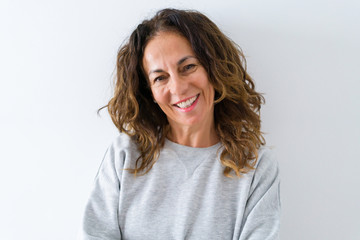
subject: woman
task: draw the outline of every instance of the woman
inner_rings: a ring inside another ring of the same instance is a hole
[[[199,12],[170,9],[165,9],[158,12],[152,19],[143,21],[132,34],[129,40],[118,52],[116,85],[114,95],[107,106],[113,121],[121,133],[107,151],[95,180],[94,187],[87,205],[83,222],[82,239],[263,239],[278,239],[280,204],[278,166],[270,151],[264,147],[264,141],[261,133],[259,111],[264,97],[255,91],[253,82],[245,69],[245,60],[238,47],[221,32],[213,22]]]

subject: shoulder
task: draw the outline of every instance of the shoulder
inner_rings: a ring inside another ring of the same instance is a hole
[[[111,143],[107,149],[105,153],[105,155],[102,162],[102,165],[106,165],[111,166],[117,169],[121,169],[125,167],[131,167],[134,157],[136,161],[136,159],[139,155],[138,149],[136,144],[131,137],[124,133],[120,133]]]
[[[257,162],[255,166],[256,171],[273,171],[278,170],[279,166],[274,150],[269,147],[265,146],[261,146],[258,150],[258,158]]]
[[[258,159],[255,168],[252,183],[252,187],[255,187],[259,185],[266,185],[270,184],[270,185],[275,181],[279,181],[279,165],[274,150],[266,146],[263,146],[259,148],[258,153]]]
[[[116,152],[121,151],[129,152],[133,151],[137,151],[137,146],[134,140],[128,135],[124,133],[120,133],[112,142],[109,148]]]

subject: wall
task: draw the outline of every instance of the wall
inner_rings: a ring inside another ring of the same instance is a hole
[[[116,53],[119,46],[141,20],[152,15],[158,9],[165,7],[193,8],[204,12],[229,36],[241,46],[248,60],[248,70],[255,80],[259,91],[264,92],[267,102],[262,111],[263,126],[268,144],[274,147],[281,167],[282,189],[282,239],[360,239],[360,193],[359,189],[360,177],[360,128],[359,61],[360,49],[359,16],[360,4],[355,1],[288,1],[283,0],[265,1],[204,1],[138,1],[46,1],[2,0],[0,4],[0,67],[0,120],[1,165],[0,170],[0,238],[6,240],[20,239],[53,240],[75,238],[85,202],[90,190],[92,182],[105,150],[117,133],[105,111],[98,117],[95,111],[110,98]]]

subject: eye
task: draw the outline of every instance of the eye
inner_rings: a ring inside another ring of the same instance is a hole
[[[186,71],[193,69],[196,65],[194,64],[189,64],[185,66],[184,66],[183,70]]]
[[[160,76],[156,77],[153,81],[154,81],[154,83],[158,81],[164,80],[165,78],[165,76]]]

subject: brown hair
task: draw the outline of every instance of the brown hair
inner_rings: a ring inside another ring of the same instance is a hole
[[[230,177],[232,171],[238,176],[254,168],[258,156],[257,150],[265,141],[260,130],[260,119],[259,110],[264,101],[263,95],[255,91],[254,83],[246,71],[246,64],[244,56],[239,47],[222,33],[216,25],[204,15],[196,11],[169,9],[162,9],[151,20],[144,20],[132,33],[127,43],[120,48],[117,58],[117,65],[116,84],[113,96],[106,107],[114,123],[120,132],[124,132],[133,138],[138,146],[140,154],[133,169],[128,169],[135,174],[146,174],[156,162],[169,130],[169,126],[166,116],[154,101],[148,82],[142,70],[142,59],[146,44],[160,31],[173,31],[183,36],[189,41],[194,52],[202,65],[207,71],[209,79],[215,90],[215,98],[214,115],[216,131],[224,148],[220,156],[221,162],[224,166],[224,174]]]

